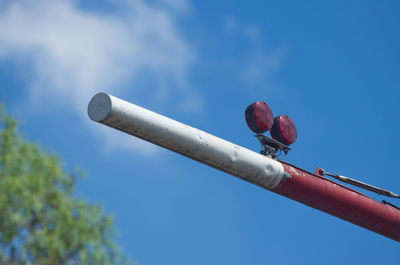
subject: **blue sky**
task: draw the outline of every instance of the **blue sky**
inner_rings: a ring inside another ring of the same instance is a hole
[[[398,160],[400,119],[400,74],[400,4],[396,1],[250,1],[123,0],[83,1],[20,0],[14,1],[0,0],[0,100],[6,103],[6,109],[21,121],[21,131],[25,137],[61,157],[67,170],[79,165],[89,176],[78,183],[77,196],[104,205],[107,211],[114,214],[120,242],[128,255],[143,265],[165,264],[378,264],[384,260],[391,265],[398,262],[398,243],[185,158],[89,121],[86,114],[86,106],[91,96],[100,91],[105,91],[256,151],[260,148],[244,122],[244,108],[255,100],[264,100],[270,105],[275,115],[286,114],[292,117],[298,128],[298,140],[285,160],[311,171],[318,167],[399,192]],[[367,193],[380,201],[385,198]]]

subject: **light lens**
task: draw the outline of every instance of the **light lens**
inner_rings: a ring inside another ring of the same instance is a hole
[[[262,101],[258,101],[256,102],[251,104],[246,108],[245,115],[246,121],[248,126],[253,132],[258,133],[262,133],[272,128],[274,120],[273,118],[273,114],[268,104]]]
[[[281,115],[279,116],[274,118],[274,123],[272,128],[270,132],[273,139],[274,139],[286,145],[289,145],[295,142],[297,138],[297,130],[291,118],[286,115]]]

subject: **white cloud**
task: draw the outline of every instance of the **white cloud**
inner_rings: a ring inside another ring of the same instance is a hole
[[[190,10],[190,6],[189,5],[188,0],[160,0],[160,3],[165,5],[179,12],[186,12]]]
[[[150,74],[158,84],[153,90],[145,92],[165,104],[172,103],[186,109],[190,95],[199,93],[188,85],[188,71],[195,60],[195,54],[189,42],[180,33],[176,20],[189,6],[186,0],[160,0],[151,4],[140,0],[118,0],[111,3],[117,7],[113,12],[97,12],[80,9],[75,1],[63,0],[26,0],[0,1],[0,58],[12,59],[19,62],[19,67],[30,70],[27,77],[28,89],[34,104],[54,107],[59,105],[72,106],[86,120],[86,106],[91,96],[100,91],[126,93],[139,90],[133,85],[141,80],[143,73]],[[117,148],[127,148],[126,138],[116,137],[112,130],[101,130],[103,136],[109,140],[108,145]],[[151,150],[150,145],[145,145],[135,150]],[[169,94],[173,94],[173,103]],[[202,108],[198,105],[196,111]]]
[[[264,85],[270,81],[269,79],[274,72],[280,68],[284,54],[284,49],[280,48],[272,51],[266,50],[266,46],[264,42],[262,31],[256,26],[242,23],[238,21],[233,16],[226,16],[223,22],[223,26],[226,32],[230,34],[240,36],[240,38],[246,40],[246,51],[243,52],[239,61],[239,65],[238,70],[243,81],[244,81],[250,85]]]
[[[241,75],[244,80],[250,84],[262,84],[269,81],[271,74],[278,70],[282,62],[282,58],[284,53],[282,49],[280,49],[270,53],[260,50],[256,50],[248,54],[244,59],[243,67],[241,71]]]

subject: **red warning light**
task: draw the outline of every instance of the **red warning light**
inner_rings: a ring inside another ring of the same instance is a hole
[[[274,120],[272,111],[268,105],[268,104],[262,101],[258,101],[256,102],[251,104],[246,108],[245,115],[246,121],[248,126],[253,132],[258,133],[262,133],[272,128]]]
[[[295,142],[297,138],[297,131],[295,126],[291,118],[286,115],[281,115],[274,118],[274,123],[272,128],[270,132],[272,137],[272,138],[286,145],[289,145]]]

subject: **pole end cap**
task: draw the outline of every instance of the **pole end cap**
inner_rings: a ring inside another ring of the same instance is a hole
[[[90,119],[94,121],[99,122],[105,119],[109,114],[111,112],[112,106],[111,96],[105,93],[101,92],[92,97],[88,105],[88,115]]]

